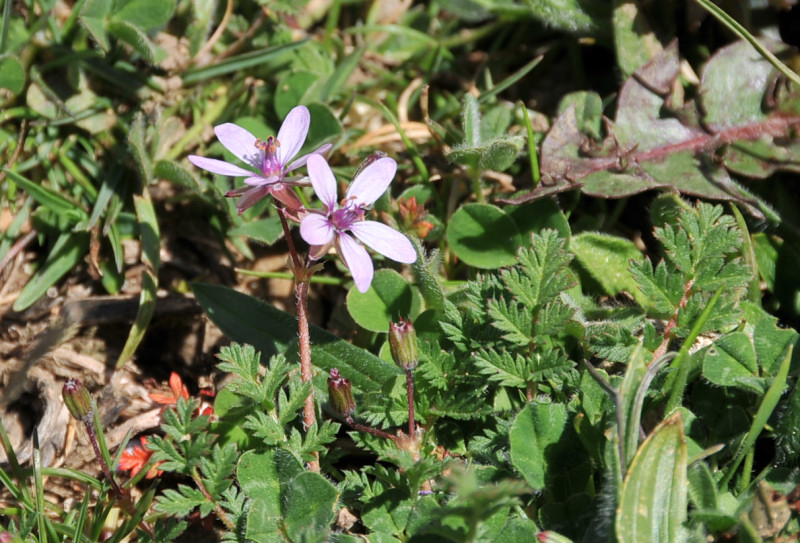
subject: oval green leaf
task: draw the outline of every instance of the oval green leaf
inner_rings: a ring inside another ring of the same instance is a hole
[[[514,221],[499,208],[493,205],[473,203],[463,206],[453,214],[447,229],[446,237],[451,249],[462,260],[469,265],[483,269],[493,269],[515,264],[517,250],[522,244],[521,235]]]
[[[399,318],[414,318],[419,310],[419,301],[404,278],[394,270],[384,269],[376,272],[369,290],[365,293],[359,292],[355,287],[351,288],[347,296],[347,304],[348,310],[355,322],[365,329],[375,332],[388,332],[390,321],[397,322]]]
[[[557,443],[560,439],[567,423],[567,415],[566,406],[562,404],[543,404],[534,402],[529,404],[519,412],[515,419],[509,435],[512,463],[534,489],[541,489],[545,487],[545,480],[548,469],[548,463],[547,448]]]

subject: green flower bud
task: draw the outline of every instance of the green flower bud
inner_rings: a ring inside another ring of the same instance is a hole
[[[331,377],[327,380],[329,395],[329,401],[334,411],[342,417],[349,417],[355,412],[356,406],[353,396],[349,379],[341,377],[337,368],[331,370]]]
[[[93,415],[94,405],[90,394],[84,385],[78,379],[70,378],[63,387],[62,392],[63,399],[71,415],[77,420],[84,422],[90,420]]]
[[[389,336],[388,335],[393,360],[398,367],[405,371],[410,371],[417,367],[419,360],[416,335],[415,330],[411,322],[401,318],[398,323],[390,323]]]

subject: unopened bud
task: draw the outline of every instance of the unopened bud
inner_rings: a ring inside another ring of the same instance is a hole
[[[349,379],[341,377],[337,368],[332,368],[331,375],[327,380],[329,395],[329,401],[334,411],[342,417],[349,417],[355,412],[356,406],[352,393],[351,384]]]
[[[78,379],[70,378],[63,387],[62,392],[63,399],[71,415],[77,420],[85,422],[93,416],[93,402],[90,394],[84,385]]]
[[[401,318],[398,323],[391,322],[388,336],[392,357],[396,365],[401,369],[405,371],[410,371],[417,367],[419,360],[416,335],[415,330],[411,322]]]

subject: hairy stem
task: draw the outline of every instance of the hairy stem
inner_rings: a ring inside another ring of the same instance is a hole
[[[110,483],[114,494],[119,498],[124,498],[125,494],[124,490],[120,488],[113,477],[109,468],[101,452],[97,439],[93,422],[88,418],[83,421],[91,444],[102,471]]]
[[[414,384],[412,370],[405,370],[407,383],[407,394],[408,402],[409,420],[408,427],[409,435],[412,439],[416,434],[415,414],[414,399]]]
[[[355,422],[352,416],[347,416],[345,420],[349,426],[357,430],[387,439],[393,440],[393,441],[397,439],[397,437],[384,431],[374,428]]]
[[[296,284],[297,310],[299,334],[299,349],[302,381],[305,382],[311,381],[312,375],[310,337],[309,331],[307,307],[309,283],[306,277],[302,280],[298,280]],[[305,400],[303,409],[304,425],[306,430],[316,423],[315,402],[314,401],[313,386]],[[314,452],[315,459],[309,462],[309,467],[312,471],[319,472],[320,468],[318,458],[318,453]]]
[[[94,412],[91,416],[84,418],[83,422],[85,427],[91,444],[102,471],[110,483],[116,500],[128,514],[132,517],[136,515],[135,507],[130,497],[117,483],[113,477],[109,467],[105,460],[100,448],[93,419]],[[142,519],[139,525],[150,537],[155,542],[154,529]]]
[[[302,382],[311,382],[313,375],[311,361],[311,352],[308,316],[308,294],[310,279],[313,273],[301,259],[293,242],[288,224],[282,209],[279,214],[292,261],[293,272],[296,280],[295,286],[297,306],[299,349]],[[316,415],[313,388],[312,386],[305,400],[303,410],[304,426],[306,430],[316,423]],[[313,452],[314,459],[309,462],[309,470],[320,473],[319,456],[318,452]]]
[[[666,326],[663,334],[663,338],[662,342],[653,354],[653,360],[656,360],[665,354],[673,337],[672,331],[677,325],[677,321],[680,309],[685,307],[694,284],[694,277],[687,282],[685,286],[683,296],[675,308],[674,312]]]
[[[236,530],[236,526],[231,520],[219,504],[213,498],[203,483],[196,468],[192,469],[192,478],[198,488],[207,500],[213,504],[216,513],[218,517],[226,526],[232,532]]]

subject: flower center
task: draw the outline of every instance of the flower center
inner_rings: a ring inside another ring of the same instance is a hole
[[[262,152],[260,169],[262,177],[281,176],[283,173],[283,168],[277,155],[277,148],[280,147],[280,142],[272,136],[265,140],[257,139],[254,146]]]
[[[333,211],[330,216],[330,221],[338,231],[343,231],[349,229],[355,222],[364,221],[364,211],[363,206],[357,205],[353,199],[350,200],[343,200],[341,204],[341,208]]]

